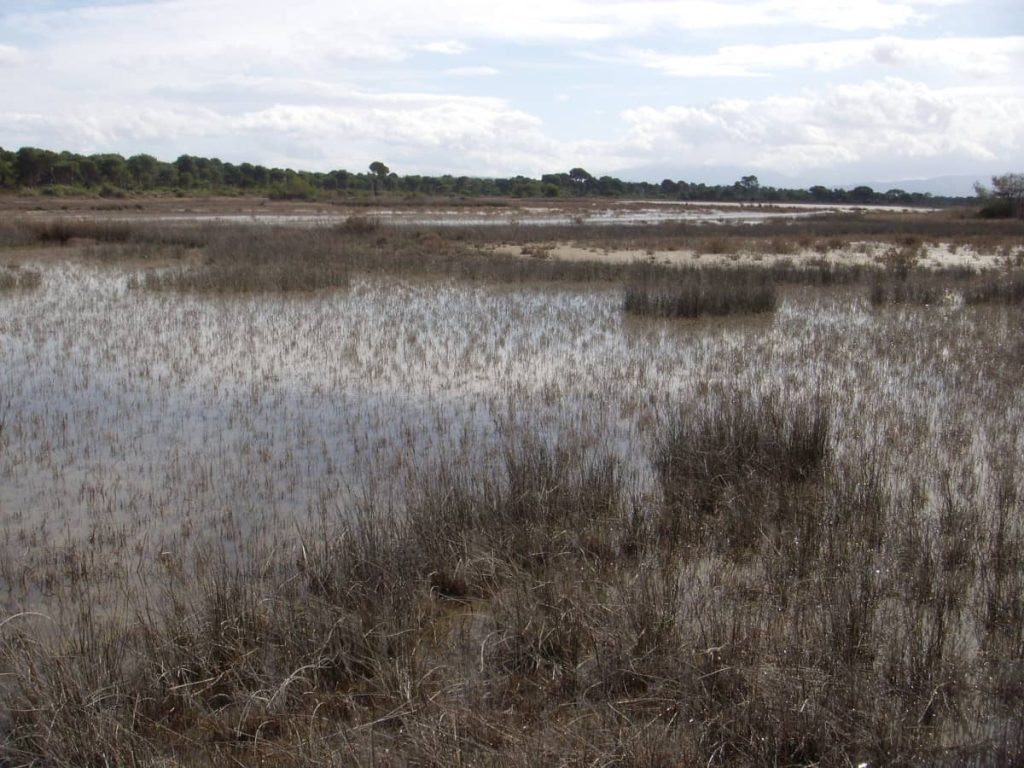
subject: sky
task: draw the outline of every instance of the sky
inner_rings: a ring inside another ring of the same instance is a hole
[[[1024,5],[1018,0],[686,0],[518,0],[514,3],[451,0],[0,0],[0,146],[153,155],[165,161],[187,154],[307,170],[364,170],[377,159],[399,173],[534,177],[581,166],[593,174],[657,182],[665,178],[728,184],[749,173],[778,186],[839,185],[1024,171]]]

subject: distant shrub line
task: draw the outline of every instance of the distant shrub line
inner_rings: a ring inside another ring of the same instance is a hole
[[[183,155],[169,163],[143,153],[126,158],[114,153],[87,155],[23,146],[14,152],[0,148],[0,190],[37,190],[48,195],[92,193],[117,199],[131,192],[265,194],[273,199],[300,200],[351,195],[389,195],[480,196],[514,198],[533,197],[594,197],[716,201],[841,203],[858,205],[889,204],[930,206],[973,203],[974,197],[936,196],[897,189],[878,191],[863,185],[850,190],[817,185],[804,190],[762,186],[754,176],[746,176],[732,184],[709,184],[666,179],[657,183],[625,181],[611,176],[594,177],[583,168],[531,177],[490,178],[447,174],[436,176],[394,174],[381,162],[372,163],[368,172],[356,173],[341,169],[319,172],[266,167],[258,164],[225,162],[217,158]]]

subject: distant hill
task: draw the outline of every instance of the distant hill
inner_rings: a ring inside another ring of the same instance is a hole
[[[857,186],[870,186],[873,190],[882,192],[892,189],[899,189],[911,193],[929,193],[936,196],[959,197],[967,197],[974,196],[974,185],[978,180],[987,185],[990,180],[988,176],[982,175],[950,175],[924,179],[865,182],[861,184],[843,185],[843,188],[852,189]]]
[[[864,185],[880,193],[893,189],[899,189],[912,194],[929,194],[939,197],[974,197],[973,185],[976,181],[989,182],[991,174],[966,174],[886,181],[852,181],[834,177],[816,178],[808,176],[788,177],[776,173],[766,172],[757,174],[761,185],[782,188],[808,188],[820,184],[833,189],[850,190]],[[737,166],[673,167],[647,165],[623,169],[620,173],[621,178],[631,181],[656,181],[662,178],[679,179],[702,182],[711,185],[728,185],[750,173],[749,169]]]

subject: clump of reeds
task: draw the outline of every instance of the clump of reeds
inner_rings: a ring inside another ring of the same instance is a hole
[[[346,249],[337,247],[334,239],[322,230],[292,232],[278,228],[245,228],[230,227],[211,230],[203,249],[200,263],[168,269],[146,271],[141,282],[143,288],[155,291],[170,290],[209,293],[306,292],[322,289],[346,288],[350,281],[351,268]]]
[[[116,254],[117,248],[125,246],[137,246],[130,255],[133,259],[146,250],[140,246],[173,246],[183,248],[199,248],[208,241],[211,228],[203,225],[188,225],[160,222],[134,222],[71,218],[48,218],[42,221],[19,219],[0,225],[0,246],[43,246],[52,245],[67,246],[73,242],[111,247]]]
[[[1005,270],[995,274],[981,274],[966,265],[928,270],[918,268],[908,274],[888,270],[878,271],[873,275],[868,295],[870,303],[877,308],[888,305],[909,304],[923,306],[949,305],[956,306],[965,303],[969,305],[994,304],[1014,305],[1024,303],[1024,276],[1019,270]]]
[[[952,295],[945,283],[921,278],[917,279],[888,279],[880,275],[872,281],[869,291],[869,300],[872,306],[877,307],[901,304],[911,304],[923,306],[936,305],[943,303],[950,303]]]
[[[900,279],[905,279],[920,261],[924,252],[923,244],[915,237],[910,236],[903,239],[903,246],[893,246],[877,258],[878,262],[888,271]]]
[[[741,238],[715,234],[714,236],[702,238],[698,240],[694,241],[694,250],[696,254],[714,255],[737,256],[742,248],[744,242]]]
[[[23,290],[30,290],[38,288],[42,283],[42,273],[37,269],[22,267],[7,266],[0,268],[0,291]]]
[[[692,270],[679,274],[676,279],[653,282],[634,283],[626,287],[623,308],[628,314],[672,318],[695,318],[703,316],[718,316],[769,313],[775,310],[778,300],[776,288],[770,280],[754,281],[746,274],[724,270]]]
[[[1000,272],[1000,274],[989,276],[972,287],[965,294],[965,301],[969,304],[982,304],[993,303],[1018,305],[1024,303],[1024,272],[1016,270]]]
[[[354,215],[348,217],[342,222],[334,227],[335,231],[343,235],[352,235],[363,236],[375,233],[381,228],[381,224],[379,220],[370,216],[360,215]]]
[[[771,522],[773,515],[785,514],[801,503],[798,489],[811,480],[819,479],[828,457],[831,419],[827,403],[820,398],[807,402],[783,402],[776,393],[756,401],[732,388],[716,392],[696,409],[682,411],[672,417],[664,431],[654,460],[665,494],[665,530],[671,537],[699,543],[709,536],[716,542],[739,547],[752,543],[758,530]],[[724,535],[717,527],[724,522],[734,530]]]

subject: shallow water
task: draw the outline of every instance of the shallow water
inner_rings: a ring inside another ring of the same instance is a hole
[[[538,205],[517,207],[386,208],[350,209],[320,209],[283,214],[257,212],[235,213],[202,213],[183,206],[180,210],[158,213],[91,213],[85,216],[65,213],[66,218],[80,218],[122,221],[180,223],[209,222],[298,226],[303,227],[338,224],[354,217],[367,217],[389,224],[412,226],[490,226],[513,225],[533,226],[552,225],[628,225],[639,226],[673,222],[753,224],[773,220],[792,220],[829,213],[865,210],[854,206],[803,204],[755,206],[729,203],[695,204],[672,201],[613,201],[605,204],[569,209],[563,206]],[[873,211],[902,212],[913,210],[896,206],[872,206]],[[28,215],[52,217],[52,212],[35,212]]]
[[[44,288],[37,296],[9,297],[0,302],[0,336],[5,364],[0,378],[7,415],[0,469],[0,514],[8,537],[54,524],[70,535],[85,535],[99,517],[118,525],[146,523],[148,536],[159,535],[161,523],[148,520],[155,513],[176,534],[182,519],[212,513],[272,517],[308,514],[326,501],[344,504],[347,490],[386,482],[459,449],[458,461],[483,460],[497,448],[498,430],[522,408],[549,425],[595,421],[586,404],[595,398],[607,399],[620,380],[642,367],[662,340],[631,337],[623,331],[616,292],[527,291],[362,282],[349,291],[302,298],[261,297],[232,299],[150,294],[126,288],[125,276],[83,268],[47,268]],[[611,409],[600,426],[629,434]]]
[[[205,297],[129,289],[129,272],[78,265],[42,265],[43,287],[35,292],[0,295],[0,584],[12,606],[25,604],[34,575],[54,569],[54,558],[82,550],[115,564],[133,558],[146,562],[204,540],[231,547],[255,530],[285,540],[300,522],[325,512],[344,514],[363,498],[398,499],[407,480],[441,462],[464,468],[497,463],[506,442],[523,432],[619,457],[631,493],[656,493],[649,457],[657,427],[683,402],[698,402],[710,388],[727,383],[755,393],[777,390],[797,399],[823,390],[835,402],[837,432],[871,425],[878,435],[849,445],[906,443],[907,463],[916,461],[926,438],[939,446],[950,432],[980,433],[978,452],[1001,433],[985,428],[992,384],[970,377],[981,326],[959,310],[876,314],[852,298],[785,301],[773,318],[680,323],[626,319],[618,288],[515,288],[435,282],[356,280],[350,290],[299,296]],[[1021,415],[1019,395],[1013,406],[994,411],[1010,421]],[[907,346],[892,346],[894,327]],[[921,438],[912,427],[931,425]]]

